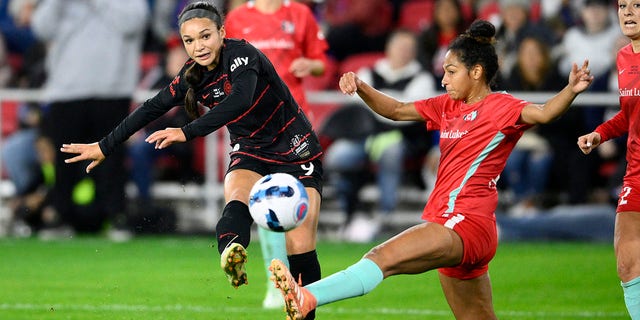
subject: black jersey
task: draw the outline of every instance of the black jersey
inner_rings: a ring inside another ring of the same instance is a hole
[[[297,163],[308,162],[321,156],[322,152],[321,147],[308,119],[293,98],[289,90],[277,74],[273,66],[264,54],[244,40],[225,39],[221,50],[219,64],[215,69],[205,72],[202,81],[195,90],[197,102],[209,110],[199,118],[181,127],[187,139],[206,135],[226,125],[230,135],[231,154],[240,153],[265,161],[275,163]],[[111,153],[116,146],[120,144],[137,131],[175,106],[184,104],[184,97],[189,87],[183,74],[194,61],[190,59],[172,82],[155,96],[142,104],[98,144],[105,155]]]

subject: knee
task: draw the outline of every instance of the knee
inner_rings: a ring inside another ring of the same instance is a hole
[[[621,281],[626,282],[639,276],[640,276],[640,263],[638,263],[638,259],[634,259],[634,258],[627,255],[621,255],[619,254],[617,258],[617,272],[619,277]]]
[[[369,259],[375,263],[380,269],[386,277],[397,274],[405,272],[406,265],[404,267],[403,264],[412,264],[409,260],[403,258],[392,250],[385,249],[385,244],[383,243],[373,248],[365,254],[363,258]]]
[[[369,259],[377,264],[383,272],[383,273],[390,268],[389,267],[389,266],[384,252],[379,245],[373,248],[365,254],[363,258]]]

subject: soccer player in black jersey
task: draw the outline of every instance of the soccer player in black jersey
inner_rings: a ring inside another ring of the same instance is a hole
[[[301,275],[303,285],[320,279],[320,268],[315,249],[318,218],[321,199],[322,183],[321,146],[308,120],[265,55],[245,41],[226,39],[221,13],[208,2],[196,2],[187,6],[179,16],[180,34],[190,58],[173,81],[155,96],[142,104],[100,141],[92,144],[63,144],[60,151],[77,155],[64,161],[68,163],[89,160],[86,171],[90,172],[130,136],[177,105],[184,105],[194,120],[180,128],[168,128],[154,132],[146,140],[158,149],[206,135],[224,126],[229,130],[231,149],[229,167],[224,180],[224,194],[226,203],[216,229],[222,266],[234,287],[248,283],[245,271],[246,249],[250,241],[250,227],[253,221],[248,210],[249,192],[255,182],[265,175],[277,172],[289,173],[300,179],[305,186],[310,198],[308,216],[301,226],[286,233],[287,251],[292,271]]]

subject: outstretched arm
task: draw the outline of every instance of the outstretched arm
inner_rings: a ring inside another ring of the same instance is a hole
[[[349,72],[342,75],[339,81],[339,86],[342,93],[350,95],[357,93],[364,102],[375,112],[386,118],[393,120],[420,121],[424,120],[417,111],[413,102],[408,103],[402,102],[377,90],[358,78],[354,72]]]
[[[533,125],[548,123],[556,119],[566,112],[577,95],[587,89],[592,82],[594,78],[590,73],[588,66],[588,60],[585,60],[583,64],[580,68],[574,63],[569,76],[569,80],[567,86],[543,105],[533,104],[528,105],[521,111],[520,122]]]

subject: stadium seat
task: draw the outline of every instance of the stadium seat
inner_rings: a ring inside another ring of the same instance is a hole
[[[434,0],[411,0],[402,4],[399,15],[398,27],[411,30],[417,33],[431,25],[434,7]]]
[[[308,76],[303,78],[303,85],[306,91],[319,91],[333,89],[337,89],[337,79],[338,63],[333,59],[329,58],[327,61],[324,74],[318,77],[312,76]]]
[[[160,63],[161,58],[160,54],[153,52],[145,52],[141,55],[140,62],[141,75],[144,75]]]
[[[339,72],[338,76],[350,71],[356,72],[360,69],[364,67],[369,67],[373,66],[375,62],[379,59],[384,57],[384,52],[370,52],[366,53],[363,53],[352,55],[348,57],[342,61],[339,67]]]
[[[11,53],[7,55],[7,61],[14,75],[19,73],[20,72],[22,68],[23,60],[24,60],[21,54]]]
[[[2,130],[1,134],[4,138],[9,135],[18,129],[18,112],[20,103],[16,101],[4,101],[4,100],[0,103],[0,107],[2,114],[2,124],[1,122]]]

